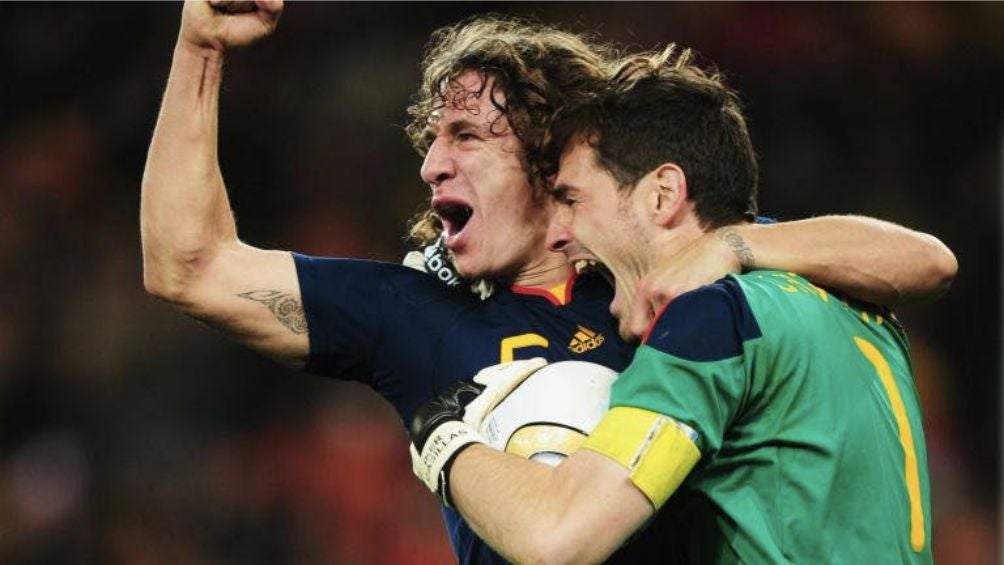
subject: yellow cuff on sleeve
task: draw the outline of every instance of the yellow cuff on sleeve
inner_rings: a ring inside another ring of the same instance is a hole
[[[681,483],[700,458],[700,452],[695,444],[697,435],[691,428],[665,415],[634,407],[614,407],[604,417],[590,435],[583,446],[614,459],[630,471],[630,479],[648,498],[656,509],[660,508]]]

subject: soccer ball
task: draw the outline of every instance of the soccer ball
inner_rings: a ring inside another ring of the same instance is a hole
[[[563,361],[547,365],[534,373],[495,407],[482,424],[480,432],[492,447],[536,461],[555,465],[581,446],[589,432],[595,427],[608,409],[610,388],[617,376],[616,372],[604,366],[585,361]]]

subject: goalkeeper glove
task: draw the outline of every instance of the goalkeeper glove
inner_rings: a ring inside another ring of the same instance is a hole
[[[458,381],[417,410],[411,424],[412,443],[410,449],[414,474],[448,506],[453,507],[448,481],[450,469],[457,455],[465,448],[476,443],[487,444],[478,431],[486,417],[505,397],[528,377],[548,363],[542,357],[528,360],[511,362],[488,367],[479,371],[472,381]]]

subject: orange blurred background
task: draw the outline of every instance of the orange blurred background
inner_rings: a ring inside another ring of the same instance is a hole
[[[219,563],[417,564],[449,562],[452,558],[434,499],[410,475],[404,430],[387,404],[363,387],[286,371],[176,313],[142,292],[138,221],[139,183],[180,16],[179,4],[2,3],[0,45],[0,483],[0,563],[214,564]],[[891,220],[938,236],[956,252],[961,266],[954,288],[936,304],[905,307],[899,312],[912,338],[917,381],[924,403],[933,500],[934,554],[940,563],[997,563],[1000,555],[1001,232],[1004,131],[1004,4],[864,4],[444,3],[440,4],[290,3],[274,38],[229,56],[222,98],[221,159],[243,240],[262,247],[398,261],[406,251],[404,224],[428,195],[402,128],[424,43],[433,29],[477,12],[515,12],[645,48],[673,41],[696,48],[721,67],[745,100],[761,165],[761,210],[782,220],[832,213],[859,213]]]

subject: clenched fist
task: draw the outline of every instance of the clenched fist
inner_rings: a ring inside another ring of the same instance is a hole
[[[283,7],[283,0],[187,0],[184,5],[179,40],[197,48],[210,49],[222,52],[229,48],[247,45],[270,34],[276,29]]]

